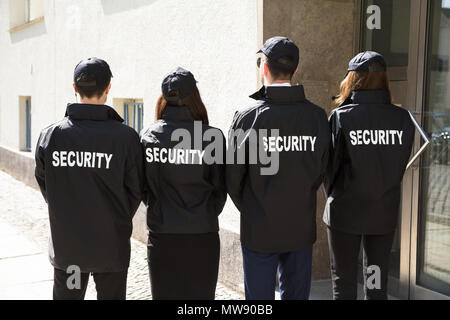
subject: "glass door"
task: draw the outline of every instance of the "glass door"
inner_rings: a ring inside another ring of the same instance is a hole
[[[432,142],[431,146],[422,157],[419,171],[414,183],[414,188],[418,190],[413,213],[411,253],[411,299],[450,299],[450,149],[450,0],[427,1],[427,34],[425,43],[426,47],[422,120],[424,128],[430,137]]]
[[[411,11],[411,0],[363,0],[362,11],[362,28],[360,46],[362,50],[369,50],[376,51],[382,54],[388,63],[388,71],[394,98],[398,104],[404,105],[406,98],[407,84],[408,78],[407,71],[409,63],[409,55]],[[379,24],[376,22],[378,13]],[[374,19],[371,24],[371,19]]]
[[[362,0],[361,5],[361,28],[359,44],[360,51],[369,50],[380,52],[385,57],[388,67],[393,103],[414,112],[416,108],[415,100],[416,86],[415,80],[418,58],[416,54],[418,39],[417,29],[420,12],[420,0]],[[409,295],[409,246],[412,181],[406,174],[403,186],[403,199],[399,216],[399,221],[391,253],[389,275],[389,293],[398,298],[407,299]],[[377,14],[380,21],[376,24]]]

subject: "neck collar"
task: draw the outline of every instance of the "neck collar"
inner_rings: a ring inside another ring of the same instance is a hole
[[[71,119],[76,120],[94,120],[98,121],[115,120],[120,122],[124,121],[114,109],[106,105],[101,105],[83,104],[76,103],[72,104],[68,104],[67,107],[65,116],[67,116]]]
[[[306,100],[304,89],[303,85],[297,85],[295,86],[291,86],[289,87],[285,86],[279,87],[281,86],[271,86],[267,87],[263,86],[261,89],[249,97],[258,100],[266,100],[270,102],[277,103],[289,103],[300,102]]]
[[[391,98],[389,92],[386,90],[364,90],[360,91],[353,91],[350,98],[353,104],[390,104],[391,102]]]

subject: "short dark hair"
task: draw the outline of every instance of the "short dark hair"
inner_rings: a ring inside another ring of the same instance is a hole
[[[291,57],[286,56],[281,58],[277,60],[270,59],[270,58],[266,56],[266,62],[270,72],[273,78],[276,79],[287,78],[292,79],[292,78],[294,74],[297,69],[297,65],[295,60]]]
[[[110,83],[111,79],[111,75],[107,78],[100,82],[93,77],[83,74],[78,78],[75,80],[77,80],[75,86],[77,90],[81,97],[84,97],[91,98],[95,96],[98,98],[101,97]],[[83,82],[95,82],[95,85],[85,86],[82,85]]]

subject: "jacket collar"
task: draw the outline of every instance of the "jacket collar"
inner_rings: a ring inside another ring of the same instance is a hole
[[[164,109],[162,113],[162,119],[166,120],[185,121],[194,121],[194,118],[191,112],[187,106],[181,106],[167,105]]]
[[[306,100],[304,89],[303,85],[295,85],[297,86],[288,87],[272,86],[266,87],[264,86],[258,91],[249,97],[257,100],[266,100],[270,102],[279,103],[289,103],[300,102]]]
[[[386,90],[364,90],[360,91],[353,91],[350,98],[353,104],[389,104],[390,102],[390,95],[388,91]]]
[[[124,121],[114,109],[106,105],[101,105],[83,104],[76,103],[72,104],[68,104],[67,107],[65,116],[75,120],[94,120],[98,121],[115,120],[120,122]]]

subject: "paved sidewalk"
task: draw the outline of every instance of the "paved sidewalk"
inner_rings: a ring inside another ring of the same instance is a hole
[[[40,300],[51,299],[52,295],[53,275],[53,269],[47,257],[49,231],[47,206],[39,191],[29,187],[0,170],[0,285],[0,300],[9,299],[36,299]],[[151,299],[146,253],[146,246],[140,242],[132,239],[132,251],[128,278],[127,299],[134,300],[140,300]],[[222,286],[219,282],[216,293],[216,300],[233,300],[244,299],[241,294]],[[91,277],[85,299],[96,299],[94,284]]]
[[[13,228],[8,224],[0,221],[0,241],[2,244],[0,247],[0,300],[9,299],[39,299],[43,298],[47,295],[51,298],[52,280],[52,269],[49,264],[47,257],[38,246],[21,235]]]

